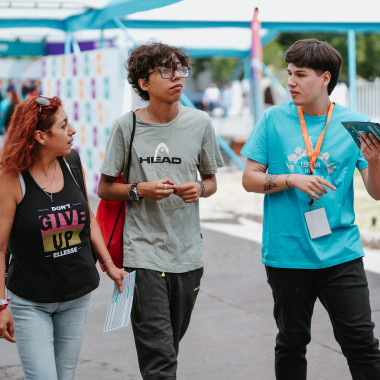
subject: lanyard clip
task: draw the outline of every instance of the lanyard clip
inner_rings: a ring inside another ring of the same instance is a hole
[[[309,203],[310,207],[311,210],[315,208],[316,206],[314,197],[313,199],[312,197]],[[312,175],[313,175],[313,167],[311,166],[309,170],[309,174]]]

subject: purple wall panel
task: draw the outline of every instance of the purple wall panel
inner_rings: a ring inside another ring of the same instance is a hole
[[[64,42],[46,42],[45,47],[45,54],[48,55],[52,55],[63,54],[65,53],[64,48]],[[78,43],[81,51],[85,51],[92,50],[100,48],[100,41],[83,41]],[[111,39],[106,39],[105,42],[104,47],[113,47],[115,42]],[[71,52],[73,52],[73,48],[71,46]]]

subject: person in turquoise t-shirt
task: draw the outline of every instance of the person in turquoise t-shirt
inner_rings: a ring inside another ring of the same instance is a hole
[[[329,314],[336,338],[346,356],[353,380],[380,380],[380,359],[379,342],[374,336],[371,315],[368,286],[362,260],[363,252],[358,228],[355,224],[353,181],[355,168],[359,169],[368,193],[375,199],[380,199],[380,142],[371,134],[361,136],[361,151],[342,125],[341,121],[369,121],[367,116],[330,102],[329,96],[338,81],[342,60],[340,54],[326,42],[311,39],[297,41],[286,52],[285,61],[288,65],[288,85],[293,101],[272,107],[266,111],[250,136],[241,153],[248,158],[243,177],[243,185],[247,192],[265,193],[262,255],[274,299],[274,314],[278,329],[275,351],[275,370],[277,380],[305,380],[307,371],[306,348],[311,339],[310,330],[314,304],[318,297]]]
[[[4,131],[4,125],[7,111],[11,103],[10,99],[8,97],[4,97],[0,102],[0,133],[1,135]]]

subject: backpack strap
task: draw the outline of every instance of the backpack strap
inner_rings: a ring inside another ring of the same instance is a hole
[[[125,184],[126,183],[128,183],[129,174],[131,163],[132,150],[132,146],[135,134],[136,126],[136,116],[135,112],[131,111],[133,116],[133,125],[130,142],[129,148],[128,161],[127,163],[127,167],[126,174],[127,172]]]
[[[65,156],[66,163],[67,163],[73,177],[76,182],[80,188],[87,202],[88,202],[87,194],[86,189],[81,162],[78,152],[74,149],[73,148],[69,154]],[[92,253],[95,263],[96,263],[98,259],[94,249],[92,247]]]
[[[73,148],[69,154],[65,156],[66,160],[69,165],[69,167],[74,178],[77,183],[82,191],[84,195],[86,200],[88,201],[87,197],[86,188],[84,180],[81,162],[78,152],[74,149]]]

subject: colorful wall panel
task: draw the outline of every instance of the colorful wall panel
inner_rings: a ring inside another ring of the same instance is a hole
[[[100,176],[99,171],[103,158],[113,120],[129,109],[128,105],[132,103],[132,95],[133,91],[127,82],[124,64],[127,57],[125,52],[115,48],[101,49],[78,54],[48,56],[43,58],[43,79],[42,83],[43,95],[49,97],[57,96],[61,98],[71,123],[77,131],[74,137],[74,148],[79,151],[86,174],[86,180],[89,195],[96,195],[98,182]]]

